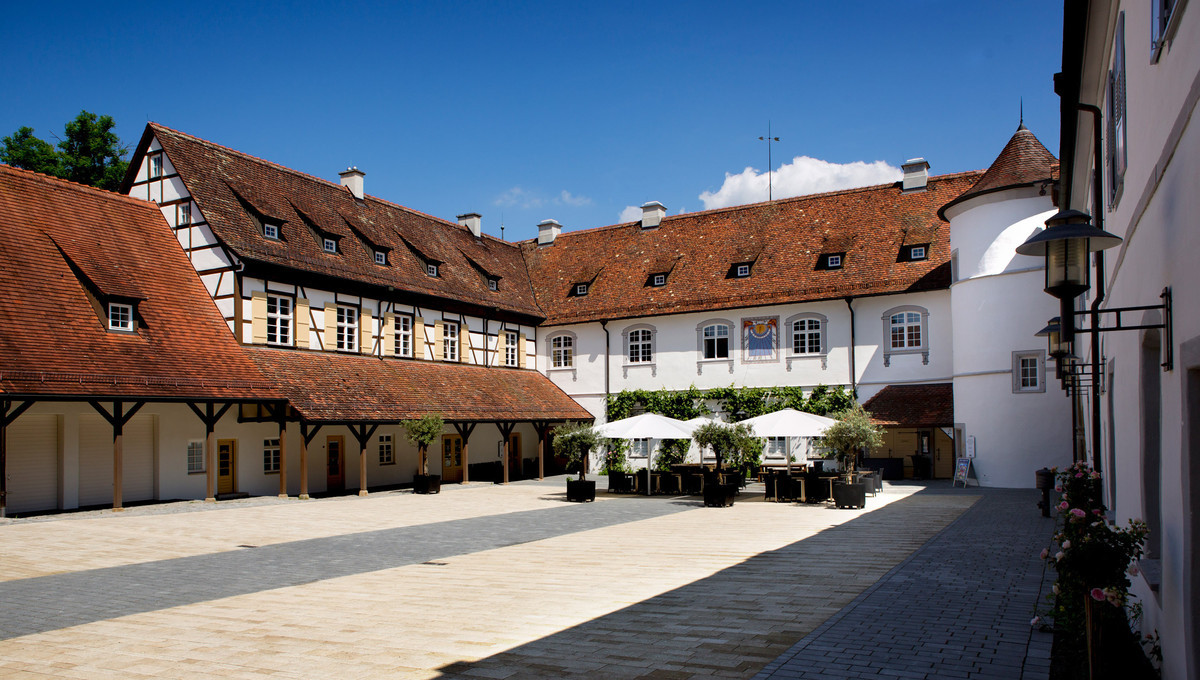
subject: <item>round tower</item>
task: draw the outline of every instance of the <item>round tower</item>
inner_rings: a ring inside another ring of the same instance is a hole
[[[1040,258],[1018,255],[1014,250],[1056,212],[1051,196],[1059,162],[1022,123],[991,166],[971,188],[939,210],[939,215],[950,223],[954,414],[959,457],[974,452],[973,473],[983,486],[1032,487],[1036,468],[1070,464],[1071,439],[1069,402],[1055,375],[1055,361],[1048,359],[1045,340],[1034,335],[1059,313],[1053,299],[1044,294],[1044,265]]]

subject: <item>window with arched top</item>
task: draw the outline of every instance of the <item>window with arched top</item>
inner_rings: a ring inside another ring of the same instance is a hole
[[[630,367],[650,366],[651,375],[656,375],[655,356],[656,350],[655,346],[657,330],[654,326],[647,324],[636,324],[625,329],[622,334],[625,353],[624,372],[627,377]]]
[[[890,366],[891,357],[895,355],[912,354],[921,354],[924,364],[929,364],[928,309],[915,305],[902,305],[885,311],[882,316],[883,326],[884,367]]]
[[[733,373],[733,343],[735,336],[733,322],[725,319],[710,319],[702,322],[696,326],[698,359],[697,364],[697,375],[702,375],[705,364],[723,364],[728,366],[728,372]]]
[[[823,370],[827,368],[828,346],[827,332],[828,328],[828,318],[824,315],[811,312],[806,312],[790,316],[784,323],[784,343],[786,347],[787,368],[790,372],[794,360],[819,359]]]

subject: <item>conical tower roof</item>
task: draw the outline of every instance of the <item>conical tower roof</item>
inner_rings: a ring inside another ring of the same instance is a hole
[[[988,169],[972,187],[939,210],[938,214],[943,219],[948,208],[980,195],[1023,186],[1029,186],[1042,181],[1058,179],[1059,162],[1026,126],[1022,123],[995,160]]]

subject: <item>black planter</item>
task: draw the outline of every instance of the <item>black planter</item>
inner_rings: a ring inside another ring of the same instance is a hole
[[[706,483],[703,492],[704,505],[708,507],[729,507],[734,504],[734,500],[738,492],[736,484],[710,484]]]
[[[441,477],[438,475],[414,475],[413,482],[413,492],[419,494],[435,494],[440,493],[440,485]]]
[[[865,507],[866,494],[866,485],[863,483],[855,483],[835,482],[833,485],[833,495],[835,506],[839,508],[861,508]]]
[[[595,488],[596,482],[592,480],[582,480],[578,481],[567,481],[567,500],[573,502],[591,502],[595,500]]]

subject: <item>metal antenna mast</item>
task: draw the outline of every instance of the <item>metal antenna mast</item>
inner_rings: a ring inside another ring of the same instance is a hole
[[[773,200],[773,170],[771,148],[772,142],[780,142],[780,137],[771,137],[771,122],[769,119],[768,126],[768,136],[765,137],[761,136],[757,138],[761,141],[766,141],[768,144],[768,179],[769,201]]]

